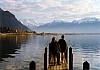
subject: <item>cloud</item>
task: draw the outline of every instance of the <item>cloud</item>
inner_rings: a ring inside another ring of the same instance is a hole
[[[100,14],[100,6],[99,4],[100,4],[99,0],[2,0],[1,2],[0,0],[0,5],[4,10],[8,10],[12,12],[16,15],[21,18],[25,18],[24,15],[26,16],[26,14],[27,14],[29,18],[33,16],[33,18],[37,20],[39,22],[52,21],[50,20],[57,19],[69,20],[73,19],[72,20],[77,18],[81,18],[87,16],[95,16],[100,15],[99,12]],[[99,3],[96,6],[97,1]],[[19,13],[21,15],[18,15]]]
[[[57,7],[61,6],[61,2],[56,0],[51,0],[49,1],[44,1],[46,2],[42,3],[43,6],[43,4],[47,6],[47,8],[50,7]]]

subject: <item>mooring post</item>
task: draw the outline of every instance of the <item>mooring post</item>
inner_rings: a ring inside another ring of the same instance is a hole
[[[83,64],[83,70],[89,70],[89,66],[90,66],[88,62],[86,60]]]
[[[33,61],[31,61],[29,65],[29,70],[36,70],[36,63]]]
[[[69,70],[73,70],[73,59],[72,48],[70,46],[69,51]]]
[[[68,61],[67,62],[68,53],[68,46],[65,53],[65,58],[67,63]]]
[[[47,70],[47,47],[45,48],[44,59],[44,70]]]
[[[51,53],[50,42],[49,45],[49,63],[50,65],[51,56],[50,51]]]
[[[71,55],[71,62],[72,70],[73,70],[73,52]]]

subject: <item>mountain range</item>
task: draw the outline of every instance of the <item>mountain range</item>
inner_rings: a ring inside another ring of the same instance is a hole
[[[55,20],[51,22],[47,23],[44,24],[44,23],[41,25],[38,24],[40,23],[36,23],[33,19],[20,19],[20,21],[17,20],[15,16],[15,15],[8,11],[3,11],[0,7],[0,28],[1,26],[4,27],[8,27],[13,29],[26,30],[30,30],[30,29],[37,32],[45,32],[49,33],[47,32],[54,33],[100,33],[100,19],[93,17],[88,17],[78,20],[74,20],[70,22],[59,20]]]
[[[32,19],[19,19],[20,22],[24,25],[33,30],[33,28],[37,27],[38,26],[40,25]]]
[[[100,33],[100,19],[93,17],[88,17],[78,20],[74,20],[71,22],[64,21],[60,20],[55,20],[49,23],[36,27],[33,29],[37,32],[44,32],[57,33]]]
[[[21,23],[21,22],[16,19],[15,15],[8,11],[3,11],[0,7],[0,27],[8,27],[13,29],[22,30],[29,30],[30,32],[30,29]]]

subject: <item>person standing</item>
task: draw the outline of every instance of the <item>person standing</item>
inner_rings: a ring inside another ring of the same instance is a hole
[[[54,60],[54,64],[55,66],[55,61],[57,60],[55,60],[57,56],[57,48],[58,44],[55,37],[53,37],[51,43],[49,45],[49,62],[50,64],[51,56],[52,54],[53,56]]]
[[[64,39],[64,35],[62,35],[60,40],[58,42],[60,46],[61,52],[61,60],[63,63],[63,57],[65,56],[63,56],[65,53],[67,49],[67,44],[65,40]]]

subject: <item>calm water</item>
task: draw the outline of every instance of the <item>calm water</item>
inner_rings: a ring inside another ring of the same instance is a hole
[[[29,64],[33,59],[36,62],[37,66],[37,70],[43,70],[43,58],[44,48],[47,47],[53,36],[49,36],[51,35],[47,36],[0,36],[0,70],[29,70],[28,67],[29,69]],[[98,35],[66,35],[65,38],[68,44],[68,46],[73,48],[74,60],[74,70],[81,70],[82,68],[82,64],[84,61],[88,61],[90,64],[91,70],[100,70],[100,36]],[[54,37],[58,38],[56,39],[59,40],[60,36],[61,35],[58,35]]]

